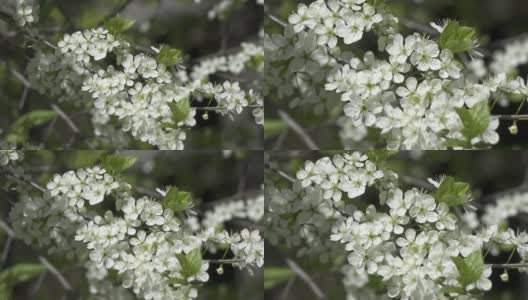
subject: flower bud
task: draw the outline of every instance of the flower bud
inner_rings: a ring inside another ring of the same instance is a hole
[[[206,111],[202,116],[203,120],[208,120],[208,114]]]
[[[504,282],[508,282],[509,280],[509,275],[507,271],[506,270],[500,275],[500,279]]]
[[[223,275],[224,271],[223,266],[220,266],[220,267],[216,269],[217,274],[219,275]]]
[[[510,132],[510,134],[515,135],[519,134],[518,133],[518,128],[516,123],[514,121],[513,125],[508,128]]]

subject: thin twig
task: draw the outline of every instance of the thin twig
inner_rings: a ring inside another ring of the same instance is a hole
[[[16,235],[14,231],[2,220],[0,220],[0,228],[7,234],[11,237],[15,237]]]
[[[292,118],[284,111],[280,109],[279,108],[278,113],[279,117],[298,135],[310,150],[317,150],[321,149],[318,146],[302,127]]]
[[[275,23],[285,28],[287,27],[287,23],[274,15],[268,12],[265,13],[268,18]]]
[[[78,128],[68,115],[59,107],[55,104],[51,104],[51,108],[63,119],[76,135],[80,133],[80,130]]]
[[[501,268],[505,269],[512,268],[528,268],[528,263],[508,263],[502,264],[498,263],[500,264],[485,264],[493,268]]]
[[[528,121],[528,114],[523,114],[519,115],[497,115],[493,116],[496,117],[500,119],[501,120],[509,120],[524,121]]]
[[[29,179],[25,178],[22,176],[20,176],[6,168],[6,169],[3,169],[8,171],[4,172],[6,175],[30,185],[44,193],[47,190],[45,189],[37,183]]]
[[[295,179],[289,175],[273,166],[269,163],[266,163],[265,166],[266,169],[269,169],[275,172],[282,177],[287,180],[291,182],[291,183],[295,182]]]
[[[4,265],[7,260],[11,246],[13,238],[13,236],[9,235],[8,236],[6,240],[2,254],[0,261],[0,269],[2,269]]]
[[[52,265],[45,257],[41,256],[37,257],[41,263],[45,266],[52,275],[54,275],[61,284],[66,291],[70,291],[72,290],[72,286],[71,285],[68,281],[55,266]]]
[[[290,269],[302,279],[308,286],[316,296],[319,299],[326,299],[326,296],[316,283],[296,262],[289,258],[286,258],[286,263]]]
[[[208,111],[216,111],[227,110],[227,107],[223,106],[218,106],[216,107],[191,107],[194,108],[195,110]],[[259,105],[248,105],[250,106],[246,106],[246,108],[262,108],[265,106]]]
[[[287,300],[289,298],[289,294],[293,285],[295,281],[296,277],[291,277],[288,281],[286,285],[280,295],[279,299],[283,300]]]
[[[26,86],[24,86],[24,89],[19,102],[19,110],[22,110],[24,106],[27,99],[28,94],[29,90],[29,88],[26,84]]]
[[[211,259],[207,260],[203,260],[206,262],[216,264],[233,264],[242,262],[246,261],[243,259]]]

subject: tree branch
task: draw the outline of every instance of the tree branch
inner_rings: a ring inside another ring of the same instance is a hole
[[[278,113],[279,117],[297,134],[310,150],[319,150],[320,148],[300,125],[284,111],[280,109],[279,108]]]
[[[68,115],[59,107],[55,104],[51,104],[51,108],[61,117],[72,130],[75,134],[80,134],[80,130],[78,128]]]
[[[319,299],[326,299],[327,297],[315,282],[296,262],[291,259],[287,257],[286,258],[286,263],[290,269],[302,279],[308,286],[316,296]]]
[[[292,183],[295,182],[295,179],[289,175],[273,166],[269,163],[265,163],[265,168],[271,170],[275,172],[282,177]]]

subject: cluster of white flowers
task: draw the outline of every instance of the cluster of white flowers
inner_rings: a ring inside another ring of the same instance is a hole
[[[251,199],[232,201],[215,205],[214,209],[206,212],[201,222],[204,228],[216,228],[217,226],[233,219],[247,219],[256,223],[257,223],[264,217],[264,198],[263,194]]]
[[[6,0],[0,7],[0,9],[4,10],[12,16],[15,20],[19,26],[26,26],[32,23],[38,22],[39,5],[37,0]]]
[[[194,83],[207,81],[209,76],[218,72],[226,72],[234,74],[240,74],[245,70],[252,70],[262,75],[264,67],[264,51],[262,46],[255,43],[242,43],[240,51],[234,54],[226,56],[217,56],[200,61],[200,63],[193,67],[190,73],[190,78],[196,82]],[[204,84],[201,88],[206,94],[210,94],[217,100],[219,107],[224,108],[218,111],[222,114],[228,114],[231,116],[235,113],[239,115],[244,107],[252,105],[257,106],[252,112],[255,118],[256,124],[263,125],[264,119],[263,99],[257,91],[250,89],[248,93],[240,89],[240,82],[225,82],[221,85],[215,86],[210,83]],[[256,88],[260,88],[257,83]]]
[[[95,136],[113,142],[118,145],[125,145],[130,140],[119,136],[121,131],[129,132],[136,139],[156,146],[161,149],[183,149],[186,136],[186,129],[196,124],[194,107],[183,111],[187,115],[179,116],[177,121],[173,120],[174,112],[170,107],[191,99],[215,98],[220,107],[219,113],[231,116],[242,113],[243,108],[253,104],[261,106],[263,101],[260,95],[252,90],[248,94],[240,88],[239,83],[226,81],[221,86],[205,81],[209,71],[195,71],[190,82],[186,74],[173,75],[165,65],[157,63],[156,59],[142,53],[134,55],[129,44],[125,41],[118,39],[103,28],[97,28],[65,35],[58,43],[58,47],[55,53],[38,52],[28,65],[27,72],[32,85],[44,94],[56,97],[60,101],[68,101],[80,107],[90,109]],[[229,58],[227,62],[230,71],[238,71],[247,61],[257,57],[255,68],[262,69],[262,49],[250,44],[244,44],[242,52]],[[260,107],[255,113],[258,124],[262,123],[263,111]],[[108,64],[108,56],[116,61],[116,65]],[[206,69],[207,63],[196,69]]]
[[[484,213],[481,219],[484,224],[489,225],[505,225],[508,219],[523,213],[528,213],[528,193],[512,193],[512,194],[503,196],[498,198],[497,199],[494,204],[488,204],[484,209]]]
[[[518,252],[523,263],[527,259],[528,233],[516,231],[510,228],[501,229],[496,225],[477,226],[475,231],[469,230],[451,207],[427,192],[414,188],[404,191],[398,188],[394,180],[387,180],[395,174],[388,170],[380,170],[361,153],[355,153],[322,158],[315,163],[308,161],[298,173],[291,189],[278,190],[273,184],[266,186],[266,194],[269,198],[266,215],[268,226],[267,238],[274,244],[296,250],[299,256],[310,255],[331,266],[343,266],[344,285],[350,299],[356,299],[360,295],[365,299],[399,298],[404,299],[442,299],[463,298],[474,292],[491,290],[492,284],[489,278],[492,271],[491,266],[483,264],[479,279],[464,284],[460,280],[461,272],[454,260],[467,260],[481,256],[487,251],[497,255],[506,244]],[[379,191],[380,205],[362,203],[359,197],[365,193],[365,187],[373,184]],[[383,289],[374,290],[367,285],[377,277]],[[338,195],[346,190],[350,198],[342,199]],[[502,205],[498,204],[502,210],[507,210]],[[437,187],[442,183],[434,182]]]
[[[133,198],[130,184],[116,180],[100,167],[93,167],[54,176],[48,184],[42,197],[23,196],[10,212],[10,220],[16,233],[28,243],[46,249],[52,254],[60,254],[72,259],[90,258],[85,263],[91,292],[96,295],[113,290],[116,294],[122,292],[122,288],[112,285],[117,284],[132,291],[140,298],[157,300],[168,299],[184,300],[196,298],[198,294],[195,284],[209,281],[209,261],[201,257],[207,244],[228,245],[233,255],[233,265],[242,269],[260,268],[263,264],[264,254],[264,244],[259,232],[245,229],[238,233],[231,233],[206,225],[197,231],[188,230],[182,223],[181,216],[168,208],[164,208],[159,200],[147,197]],[[263,197],[245,202],[247,212],[236,215],[253,220],[261,219],[263,212]],[[103,201],[109,197],[115,204],[115,210],[108,210],[101,216],[102,208],[114,205]],[[118,282],[109,283],[110,274],[117,275]],[[193,261],[184,260],[190,255],[194,255]],[[222,220],[214,223],[220,225]]]
[[[32,60],[28,67],[29,78],[42,92],[59,97],[59,101],[71,101],[83,106],[92,106],[93,116],[97,121],[97,135],[101,135],[105,130],[100,127],[106,123],[111,123],[114,118],[120,121],[120,128],[140,140],[157,146],[162,149],[183,149],[183,141],[186,136],[183,128],[195,125],[195,109],[190,109],[186,117],[173,127],[162,126],[170,122],[172,114],[169,104],[187,100],[191,93],[190,89],[174,84],[173,77],[164,65],[157,63],[155,59],[143,54],[133,55],[127,42],[118,40],[104,28],[98,28],[67,35],[58,43],[58,50],[54,53],[41,53]],[[102,60],[111,54],[115,55],[117,66],[110,65],[105,68]]]
[[[94,216],[85,204],[86,200],[91,205],[99,203],[103,200],[105,196],[115,191],[128,188],[127,184],[117,182],[103,169],[99,167],[81,169],[76,172],[70,171],[62,175],[57,175],[47,184],[47,192],[40,197],[32,197],[25,194],[20,201],[16,203],[10,213],[10,218],[13,228],[26,243],[47,249],[50,254],[59,254],[74,255],[73,250],[78,248],[74,240],[75,232],[78,227],[86,222],[86,218],[90,218]]]
[[[11,163],[12,162],[20,160],[23,154],[23,152],[22,151],[12,150],[0,150],[0,166],[5,166]]]
[[[365,193],[367,187],[384,180],[384,171],[378,169],[365,155],[358,152],[349,154],[337,155],[332,158],[325,157],[315,162],[307,161],[303,169],[297,173],[297,179],[291,189],[278,190],[272,185],[266,186],[267,211],[265,219],[269,229],[265,236],[271,243],[297,249],[299,255],[317,255],[321,261],[327,262],[336,251],[340,251],[339,247],[328,239],[329,232],[342,212],[351,213],[354,209],[354,205],[350,205],[346,199],[353,199]],[[391,176],[387,172],[387,177]]]
[[[295,12],[289,16],[284,33],[265,37],[266,69],[264,94],[278,100],[288,99],[291,108],[302,104],[319,114],[336,106],[343,106],[343,111],[355,127],[367,127],[379,129],[389,149],[444,149],[457,146],[457,142],[466,140],[464,123],[458,112],[459,109],[469,109],[482,102],[488,103],[506,93],[514,93],[527,97],[526,89],[512,88],[514,84],[525,88],[525,81],[519,77],[514,83],[505,77],[502,69],[491,75],[488,80],[480,81],[470,74],[466,76],[464,67],[448,48],[442,49],[437,41],[427,36],[416,33],[404,37],[397,32],[398,19],[381,8],[375,8],[365,0],[343,1],[328,1],[316,0],[308,6],[300,4]],[[471,136],[465,147],[477,147],[498,143],[499,139],[497,132],[499,121],[496,117],[491,117],[487,128],[476,136]],[[366,51],[360,58],[351,53],[367,31],[378,36],[378,52]],[[528,58],[516,52],[514,61],[516,65]],[[511,51],[503,56],[511,58]]]
[[[243,42],[240,51],[232,55],[224,56],[217,56],[201,60],[200,63],[193,67],[190,75],[193,80],[202,80],[207,79],[209,75],[219,72],[227,72],[235,74],[239,74],[246,68],[250,68],[258,72],[263,72],[264,64],[264,51],[262,46],[255,43],[249,43]]]
[[[516,39],[511,42],[506,44],[504,48],[493,53],[492,61],[489,67],[492,72],[497,73],[502,73],[509,74],[516,70],[518,66],[525,65],[528,61],[528,38],[525,37],[520,39]]]

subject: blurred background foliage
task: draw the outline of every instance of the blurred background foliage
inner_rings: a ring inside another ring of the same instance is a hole
[[[513,38],[526,38],[528,34],[528,2],[523,0],[383,0],[391,11],[402,21],[427,26],[432,22],[436,23],[445,19],[454,19],[459,21],[465,26],[476,27],[482,50],[485,55],[484,60],[489,63],[491,53],[500,49]],[[280,119],[273,108],[277,107],[285,109],[295,120],[299,122],[318,145],[325,149],[343,149],[339,134],[340,127],[337,126],[337,117],[344,115],[341,108],[327,110],[323,115],[315,115],[312,111],[312,106],[305,109],[298,108],[294,110],[288,109],[288,103],[279,102],[274,99],[266,99],[267,113],[265,146],[271,148],[276,144],[279,136],[284,132],[287,127]],[[513,137],[509,132],[508,127],[512,125],[511,121],[502,121],[498,132],[502,140],[494,148],[501,149],[521,149],[527,146],[528,132],[528,122],[518,122],[519,134]],[[285,20],[297,7],[301,3],[309,4],[314,1],[292,0],[267,0],[266,5],[271,13]],[[306,149],[305,144],[291,130],[283,140],[281,149]],[[493,115],[515,114],[521,99],[510,97],[510,104],[507,108],[497,104],[492,111]],[[377,49],[376,40],[367,37],[355,45],[364,49]],[[282,28],[266,18],[265,25],[265,33],[270,34],[282,32]],[[377,131],[369,129],[368,144],[379,145],[380,139]],[[524,78],[528,75],[527,66],[520,66],[518,75]],[[402,33],[408,34],[417,31],[401,24],[400,28]],[[528,110],[525,106],[520,114],[527,114]]]
[[[217,0],[201,0],[199,4],[191,0],[85,0],[81,1],[61,0],[41,0],[39,29],[49,41],[56,42],[65,34],[102,25],[104,20],[117,14],[122,17],[135,20],[135,25],[123,34],[124,38],[136,47],[137,52],[151,51],[150,46],[158,47],[162,44],[182,50],[184,55],[184,67],[189,69],[203,58],[215,55],[222,55],[237,52],[242,41],[256,41],[263,19],[262,7],[254,1],[246,1],[230,13],[220,19],[210,20],[207,16],[208,11],[216,4]],[[6,24],[0,21],[0,116],[0,128],[5,134],[16,119],[25,113],[37,109],[49,109],[50,103],[55,103],[55,99],[50,99],[29,88],[25,103],[21,106],[24,84],[15,72],[23,75],[28,60],[35,51],[23,43],[23,37]],[[198,111],[196,117],[198,124],[187,133],[186,149],[262,149],[262,127],[255,124],[251,111],[249,108],[233,120],[209,112],[209,120],[204,120]],[[58,118],[56,120],[30,130],[30,140],[33,145],[46,145],[46,149],[90,149],[87,144],[80,141],[62,119]],[[83,139],[93,139],[89,112],[62,103],[61,106],[75,122],[81,131]],[[149,144],[133,141],[126,149],[153,149]],[[227,78],[213,75],[210,80],[217,83],[225,81]]]
[[[124,180],[131,184],[137,197],[156,193],[155,189],[171,185],[192,193],[196,205],[194,209],[199,215],[221,201],[239,200],[255,196],[261,189],[263,181],[263,157],[261,151],[197,151],[193,152],[181,151],[121,151],[121,155],[134,156],[139,158],[133,167],[122,174]],[[105,151],[40,151],[25,151],[25,158],[22,164],[25,174],[43,186],[55,174],[90,166],[98,163]],[[262,288],[262,272],[256,269],[253,276],[225,264],[224,275],[220,276],[216,274],[214,265],[210,267],[211,280],[201,287],[198,300],[259,299],[263,297]],[[64,290],[54,277],[48,273],[40,284],[37,278],[16,286],[14,299],[25,300],[43,300],[74,299],[70,297],[62,298]],[[0,271],[19,263],[38,263],[37,256],[38,250],[30,248],[21,241],[14,240],[6,262],[0,267]],[[81,266],[73,266],[59,257],[49,257],[50,261],[59,268],[77,290],[86,292],[87,286]],[[0,174],[0,219],[7,221],[10,208],[17,201],[18,193],[13,190],[4,176]],[[250,222],[231,222],[225,226],[227,230],[238,231],[244,228],[253,228]],[[7,238],[4,231],[0,229],[0,249],[4,249]],[[221,258],[222,253],[205,255],[211,258]],[[113,209],[112,203],[104,203],[107,209]]]
[[[478,208],[480,216],[485,205],[494,203],[498,197],[516,192],[528,192],[528,151],[496,150],[488,151],[401,151],[383,163],[399,175],[403,190],[430,184],[425,180],[443,175],[453,176],[460,181],[468,182],[471,186],[474,199],[472,204]],[[293,251],[278,248],[266,243],[265,278],[269,287],[265,292],[265,299],[279,299],[286,289],[287,283],[294,275],[289,271],[284,258],[289,257],[297,261],[327,295],[329,299],[344,299],[345,295],[341,275],[337,267],[333,272],[310,260],[297,258]],[[480,299],[491,300],[503,300],[528,299],[528,275],[513,270],[509,272],[509,282],[502,282],[499,277],[502,270],[494,270],[491,279],[493,283],[493,289]],[[294,176],[307,160],[314,160],[344,151],[275,151],[266,154],[265,163]],[[291,286],[286,299],[298,300],[305,299],[316,299],[313,293],[302,280],[296,278]],[[511,228],[528,231],[528,219],[525,214],[509,220]],[[362,203],[380,205],[376,192],[368,191],[359,201]],[[285,187],[289,184],[273,172],[266,171],[265,181],[271,180]],[[510,253],[502,253],[499,257],[488,256],[486,262],[493,263],[506,262]],[[511,261],[518,261],[519,257],[515,256]]]

